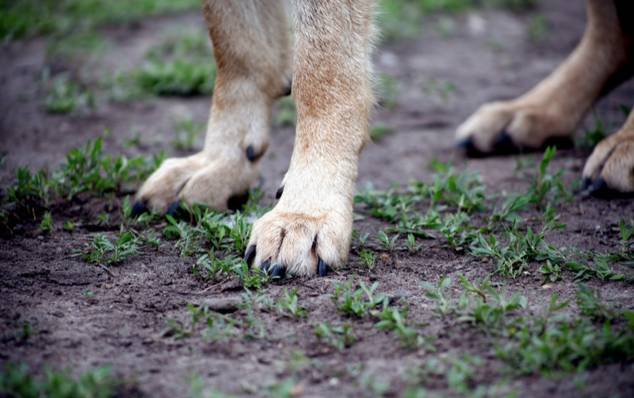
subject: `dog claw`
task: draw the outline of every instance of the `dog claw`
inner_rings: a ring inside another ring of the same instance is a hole
[[[180,208],[180,203],[181,202],[177,201],[169,205],[166,211],[166,214],[175,217]]]
[[[247,248],[247,249],[244,256],[244,260],[247,264],[250,267],[255,257],[256,251],[256,245],[252,245]]]
[[[230,210],[235,211],[241,209],[248,201],[249,197],[249,193],[247,190],[246,192],[229,197],[227,204],[227,208]]]
[[[138,216],[149,211],[149,210],[146,205],[146,204],[140,201],[136,201],[133,206],[131,211],[131,215],[134,217]]]
[[[270,266],[270,262],[271,261],[267,260],[262,263],[261,262],[260,268],[263,272],[268,273],[269,271]]]
[[[279,187],[277,191],[276,190],[275,199],[279,199],[282,195],[284,190],[284,186],[280,186],[282,187]]]
[[[502,131],[497,137],[493,145],[493,153],[497,155],[505,155],[514,154],[519,152],[522,150],[514,142],[512,138],[506,131]]]
[[[286,267],[285,267],[280,264],[274,264],[270,270],[270,274],[272,278],[276,279],[280,279],[284,278],[286,271]]]
[[[327,275],[330,269],[330,267],[320,258],[319,258],[317,266],[317,272],[319,276],[323,276],[322,277]]]

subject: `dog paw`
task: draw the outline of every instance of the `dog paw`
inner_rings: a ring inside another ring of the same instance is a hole
[[[172,158],[167,160],[149,177],[138,191],[134,208],[136,214],[147,209],[158,212],[168,212],[180,203],[205,205],[220,211],[236,207],[241,198],[245,198],[250,187],[257,177],[257,171],[244,153],[225,153],[220,156],[212,156],[203,152],[184,158]]]
[[[627,131],[623,130],[604,139],[595,147],[593,152],[586,162],[583,172],[584,184],[584,192],[589,195],[610,197],[634,193],[634,130]]]
[[[319,192],[314,192],[321,200],[303,198],[301,194],[291,196],[287,185],[281,200],[274,209],[255,222],[245,258],[248,264],[263,270],[273,277],[283,277],[287,274],[294,275],[316,275],[325,276],[331,269],[343,265],[347,259],[350,244],[352,225],[352,205],[346,200],[329,200],[327,195],[320,196]]]
[[[576,124],[576,120],[554,113],[543,107],[517,105],[509,102],[495,102],[484,105],[459,126],[456,133],[456,146],[468,156],[473,157],[492,155],[503,155],[521,152],[539,150],[549,145],[555,145],[561,147],[568,147],[573,144],[570,136]]]

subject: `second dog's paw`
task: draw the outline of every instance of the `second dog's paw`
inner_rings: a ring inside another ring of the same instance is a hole
[[[634,131],[625,131],[623,130],[602,140],[595,148],[593,152],[586,162],[583,172],[584,184],[584,192],[596,196],[612,196],[616,194],[630,194],[634,193]]]
[[[570,134],[574,129],[577,120],[570,120],[565,116],[551,113],[543,107],[520,106],[506,102],[496,102],[484,105],[459,126],[456,132],[456,144],[467,156],[476,157],[491,155],[501,155],[527,151],[538,150],[548,145],[571,146]]]
[[[286,274],[299,275],[316,275],[325,276],[330,269],[344,264],[347,258],[350,244],[352,225],[352,209],[343,208],[337,209],[316,206],[310,211],[303,205],[298,197],[298,207],[305,207],[303,212],[290,211],[288,206],[278,204],[274,209],[255,222],[245,258],[250,265],[260,268],[274,277],[282,277]]]
[[[136,199],[135,210],[139,211],[147,208],[159,212],[168,212],[180,202],[188,204],[202,204],[217,210],[225,210],[232,207],[236,199],[245,195],[257,176],[257,171],[247,160],[239,156],[233,157],[211,157],[202,152],[188,157],[168,159],[149,177],[138,191]]]

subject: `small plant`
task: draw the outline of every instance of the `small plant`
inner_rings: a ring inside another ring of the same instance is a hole
[[[139,250],[139,240],[133,232],[125,231],[120,234],[115,240],[111,240],[106,236],[102,234],[97,234],[83,252],[84,260],[90,263],[102,265],[112,265],[119,264],[128,258],[137,254]]]
[[[40,225],[40,231],[45,234],[47,234],[51,232],[53,228],[54,227],[51,213],[48,211],[46,211],[43,216]]]
[[[393,235],[395,236],[389,237],[388,234],[384,231],[380,231],[378,234],[377,238],[385,250],[390,252],[394,251],[394,250],[396,246],[396,242],[398,239],[398,235]]]
[[[453,310],[450,299],[446,295],[447,290],[451,286],[452,282],[451,278],[447,277],[442,277],[438,282],[436,286],[433,285],[428,282],[423,282],[422,286],[425,292],[426,297],[431,300],[436,304],[434,311],[439,314],[443,316],[447,315]]]
[[[367,268],[372,269],[373,269],[376,264],[376,258],[375,253],[371,251],[366,249],[362,249],[359,255],[363,263]]]
[[[99,368],[83,373],[77,378],[73,378],[66,371],[60,372],[47,369],[43,377],[37,378],[31,375],[26,365],[5,364],[0,373],[0,395],[10,397],[83,397],[105,398],[114,397],[120,384],[111,374],[110,368],[106,367]]]
[[[406,246],[409,252],[412,253],[416,252],[418,250],[418,246],[416,242],[416,238],[414,234],[410,233],[407,234]]]
[[[76,110],[83,110],[92,109],[95,104],[94,97],[92,93],[83,88],[76,82],[71,79],[66,75],[61,75],[54,78],[48,83],[49,87],[48,93],[45,99],[45,108],[48,113],[63,114],[70,113]]]
[[[352,326],[350,324],[336,325],[331,325],[327,323],[320,323],[315,329],[315,335],[321,340],[340,351],[342,351],[346,348],[349,347],[355,343],[357,339],[353,332]]]
[[[296,288],[289,291],[285,289],[282,297],[278,301],[276,305],[279,313],[284,316],[291,318],[305,318],[307,315],[307,310],[298,303],[298,297]]]
[[[168,39],[161,45],[151,49],[146,55],[146,62],[134,75],[134,79],[141,90],[148,93],[160,96],[182,96],[207,95],[212,93],[216,74],[215,64],[211,62],[211,56],[205,37],[185,34]]]
[[[407,325],[407,310],[402,311],[396,308],[384,305],[383,310],[376,317],[380,320],[376,323],[375,327],[380,330],[393,332],[398,336],[403,346],[408,348],[419,347],[424,343],[423,337],[413,328]]]
[[[556,154],[556,147],[548,147],[545,151],[539,166],[538,174],[529,191],[530,202],[539,208],[543,208],[547,204],[557,203],[562,200],[569,200],[571,196],[567,190],[562,180],[563,171],[561,170],[554,174],[549,174],[548,171],[550,165]]]
[[[360,318],[368,316],[372,310],[383,304],[388,302],[387,296],[381,293],[375,293],[378,287],[378,283],[373,283],[369,288],[362,281],[359,288],[354,289],[351,282],[335,285],[335,291],[331,297],[336,306],[339,311],[348,316]]]
[[[68,232],[73,232],[76,228],[76,223],[71,220],[65,220],[63,224],[63,229]]]
[[[449,360],[450,366],[446,374],[447,383],[450,388],[455,391],[462,394],[468,394],[471,390],[474,383],[474,378],[476,369],[483,365],[483,360],[479,357],[475,357],[468,355],[466,355],[460,358],[452,358]]]
[[[561,266],[558,264],[553,264],[550,260],[546,260],[546,262],[542,264],[538,270],[544,277],[546,282],[551,282],[551,283],[559,281],[562,277],[561,272]]]

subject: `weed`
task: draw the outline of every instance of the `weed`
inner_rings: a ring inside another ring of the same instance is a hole
[[[320,323],[315,329],[315,335],[321,340],[340,351],[341,351],[355,343],[357,339],[353,332],[352,326],[348,323],[341,325],[331,325],[327,323]]]
[[[545,207],[546,203],[553,204],[563,200],[568,200],[572,197],[567,190],[562,180],[563,171],[560,170],[554,174],[548,173],[549,167],[556,153],[556,147],[548,147],[545,151],[542,159],[539,165],[538,174],[529,191],[530,202],[539,208]]]
[[[353,317],[362,318],[368,316],[372,310],[383,304],[388,302],[388,298],[385,294],[379,293],[375,293],[378,287],[378,283],[374,283],[369,287],[362,282],[358,285],[361,287],[354,289],[351,281],[343,284],[337,284],[331,298],[338,310],[345,315]]]
[[[98,368],[84,373],[77,378],[73,378],[66,372],[46,371],[44,376],[38,379],[31,375],[26,365],[6,364],[0,374],[0,394],[9,397],[58,397],[103,398],[114,397],[120,384],[112,377],[110,368],[106,367]]]
[[[453,310],[450,299],[446,295],[447,290],[452,283],[452,279],[448,277],[444,277],[439,280],[437,285],[435,286],[427,282],[423,282],[422,286],[425,293],[426,297],[435,302],[436,305],[434,309],[435,312],[443,316],[447,315]]]
[[[574,261],[568,261],[563,264],[565,268],[575,273],[574,278],[577,280],[587,280],[591,278],[596,278],[605,281],[622,281],[626,280],[625,275],[617,272],[610,266],[611,257],[608,255],[601,255],[589,254],[590,260],[589,262]]]
[[[479,326],[488,333],[495,333],[504,326],[507,316],[527,307],[527,298],[516,293],[508,299],[492,287],[488,281],[481,282],[480,284],[474,284],[461,275],[460,280],[467,293],[473,296],[469,298],[461,297],[461,315],[458,320],[470,322]]]
[[[385,231],[380,231],[378,234],[377,238],[378,240],[386,251],[390,252],[394,251],[394,250],[396,246],[396,240],[397,242],[399,236],[395,235],[391,237],[389,237]]]
[[[103,234],[99,234],[95,236],[90,244],[86,248],[83,253],[84,260],[90,263],[102,265],[114,265],[122,263],[126,259],[139,253],[139,239],[132,231],[124,231],[115,240],[111,240]]]
[[[378,321],[375,326],[378,330],[394,332],[398,336],[403,346],[409,348],[419,347],[425,342],[422,336],[413,328],[407,325],[407,310],[400,310],[396,308],[390,307],[384,301],[383,310],[377,315]]]
[[[200,3],[196,0],[144,0],[126,4],[104,0],[23,0],[16,2],[9,2],[3,1],[0,5],[0,40],[9,40],[36,35],[47,34],[63,35],[72,33],[77,34],[94,30],[107,24],[131,22],[149,15],[157,15],[177,12],[200,7]]]
[[[42,220],[40,224],[40,231],[45,234],[49,233],[53,230],[53,226],[54,227],[51,213],[48,211],[43,214]]]
[[[476,369],[482,366],[483,362],[481,358],[468,355],[464,355],[463,357],[457,358],[452,358],[449,360],[450,366],[446,374],[447,383],[450,388],[455,391],[462,394],[466,394],[470,392],[474,383],[474,378]]]
[[[517,221],[512,222],[505,232],[506,243],[502,245],[494,233],[487,236],[479,234],[470,246],[471,253],[477,257],[490,257],[496,259],[497,263],[496,273],[515,278],[524,272],[530,262],[534,261],[543,262],[549,261],[551,264],[560,265],[566,262],[566,258],[561,251],[548,243],[545,238],[546,232],[563,226],[557,224],[552,208],[548,208],[544,216],[545,222],[540,231],[536,233],[528,226],[525,232],[521,230]]]
[[[63,229],[68,232],[73,232],[76,228],[77,227],[76,223],[71,220],[65,220],[63,224]]]
[[[276,305],[278,312],[282,315],[286,317],[293,318],[305,318],[307,315],[307,310],[303,306],[299,305],[298,300],[297,289],[293,289],[289,291],[285,289],[283,295],[278,301]]]
[[[546,262],[542,264],[538,270],[544,277],[546,282],[551,282],[551,283],[559,281],[562,277],[561,272],[561,266],[558,264],[553,264],[550,260],[546,260]]]
[[[576,300],[579,310],[582,315],[591,319],[596,322],[610,321],[617,317],[616,312],[603,303],[598,290],[592,289],[585,285],[581,284],[578,288],[576,296]]]
[[[201,35],[193,34],[185,34],[169,38],[162,44],[151,49],[146,55],[145,62],[141,68],[132,75],[141,91],[160,96],[182,96],[207,95],[212,93],[216,74],[216,67],[212,61],[207,39]]]
[[[560,323],[552,324],[539,320],[533,323],[527,322],[514,336],[513,341],[498,349],[498,356],[507,362],[514,371],[520,374],[532,374],[537,372],[550,373],[557,371],[569,372],[580,371],[602,363],[630,361],[634,358],[634,329],[630,326],[629,330],[618,332],[614,330],[609,322],[599,327],[586,320],[579,320],[568,323]]]
[[[73,112],[77,110],[84,111],[93,109],[95,105],[94,95],[67,75],[59,75],[51,80],[45,82],[48,87],[48,92],[45,98],[45,108],[47,112],[57,114],[64,114]]]
[[[360,251],[359,255],[363,263],[367,268],[372,269],[373,269],[376,264],[376,258],[375,253],[369,250],[364,249]]]
[[[181,59],[170,62],[156,62],[148,61],[135,75],[136,82],[143,91],[160,96],[184,96],[207,95],[212,93],[215,76],[215,68],[209,65],[203,65],[191,63]]]

